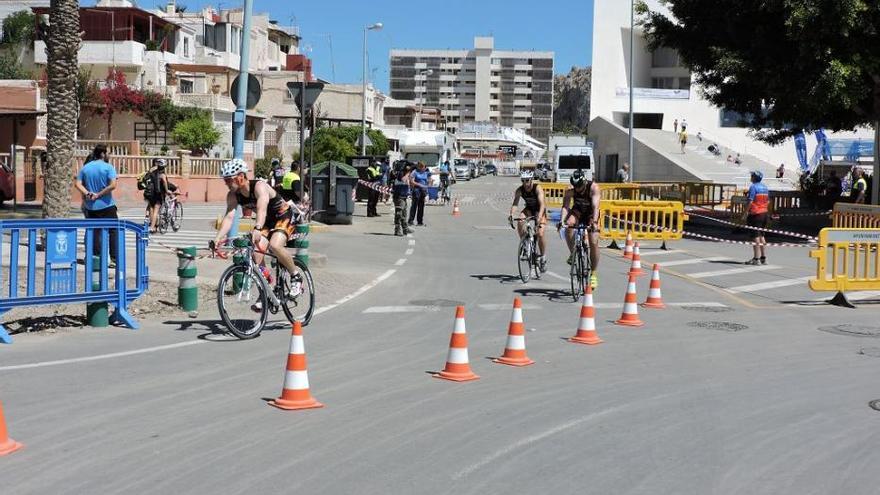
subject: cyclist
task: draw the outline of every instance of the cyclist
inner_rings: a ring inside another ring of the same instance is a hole
[[[544,227],[547,222],[547,216],[544,193],[540,185],[534,183],[534,173],[530,170],[523,170],[520,175],[522,185],[516,189],[508,220],[512,224],[514,214],[518,206],[521,197],[526,205],[519,215],[520,220],[531,216],[535,217],[538,243],[541,255],[540,262],[540,272],[546,272],[546,242],[544,234]],[[520,221],[516,227],[521,240],[526,235],[525,222]]]
[[[150,219],[150,233],[157,233],[157,226],[158,216],[161,206],[169,194],[169,184],[165,173],[166,161],[160,157],[153,160],[153,170],[147,173],[152,175],[149,188],[144,190],[144,198],[147,202],[147,209]]]
[[[293,211],[281,196],[262,179],[249,180],[246,175],[249,168],[244,161],[236,158],[225,163],[221,168],[221,175],[229,191],[227,195],[227,209],[214,242],[218,245],[231,228],[237,206],[257,212],[251,239],[257,249],[263,251],[267,248],[290,273],[296,273],[294,261],[286,247],[289,237],[294,232]],[[254,251],[254,261],[262,266],[264,256]]]
[[[591,268],[590,286],[594,289],[598,286],[597,268],[599,260],[598,237],[598,225],[600,206],[600,188],[592,179],[591,171],[585,173],[582,169],[578,169],[570,176],[570,183],[574,186],[564,192],[561,214],[561,220],[557,225],[557,230],[561,229],[564,224],[567,228],[566,238],[570,253],[567,263],[571,265],[574,254],[574,228],[578,226],[585,226],[589,229],[585,239],[589,244]]]
[[[455,182],[454,175],[452,177],[450,182],[451,167],[448,159],[439,165],[439,173],[441,188],[441,197],[448,197],[448,193],[450,184]]]

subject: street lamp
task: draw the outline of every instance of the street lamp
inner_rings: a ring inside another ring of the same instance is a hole
[[[633,86],[634,82],[634,29],[635,25],[634,20],[634,0],[631,0],[630,11],[631,11],[630,38],[629,83],[629,118],[628,141],[628,154],[630,170],[630,180],[635,182],[635,162],[633,154],[633,131],[634,127],[633,123],[634,115],[633,105],[634,97],[634,90]]]
[[[425,93],[420,95],[419,107],[418,118],[418,126],[417,130],[421,130],[422,126],[422,116],[424,101],[426,98],[426,89]],[[433,69],[427,69],[425,70],[420,70],[419,74],[426,77],[433,74]],[[426,80],[425,83],[426,86]]]
[[[360,152],[362,156],[366,154],[366,103],[367,81],[367,35],[368,31],[375,30],[377,31],[383,28],[382,22],[373,24],[364,27],[363,38],[363,84],[362,107],[362,131]]]

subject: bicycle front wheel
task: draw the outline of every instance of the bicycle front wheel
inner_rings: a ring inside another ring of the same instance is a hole
[[[220,279],[217,294],[218,307],[222,320],[230,332],[240,339],[250,339],[258,336],[262,330],[268,318],[268,308],[266,290],[260,275],[250,270],[249,266],[241,265],[233,265],[225,270]]]
[[[519,246],[518,253],[518,268],[520,277],[523,283],[527,283],[530,279],[531,275],[531,244],[527,238],[523,238]]]
[[[171,227],[174,232],[178,232],[181,227],[182,223],[183,215],[183,208],[182,204],[177,203],[174,208],[171,215]]]
[[[299,259],[293,259],[297,270],[292,274],[283,268],[279,269],[280,277],[279,284],[284,283],[280,299],[283,310],[289,322],[300,321],[303,326],[308,325],[314,313],[315,299],[315,289],[310,270]]]
[[[532,256],[530,257],[531,261],[532,268],[534,272],[534,277],[537,281],[541,279],[541,255],[538,248],[537,238],[536,237],[532,239],[531,248],[531,252]]]
[[[159,233],[162,234],[166,233],[168,228],[168,211],[167,207],[164,203],[160,208],[158,214],[157,223],[156,227]]]
[[[584,292],[584,259],[582,250],[578,249],[574,258],[572,261],[572,267],[570,275],[571,290],[573,300],[577,301]]]

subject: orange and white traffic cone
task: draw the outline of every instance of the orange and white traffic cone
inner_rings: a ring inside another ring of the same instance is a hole
[[[294,410],[323,407],[323,405],[314,399],[310,393],[305,350],[301,322],[294,321],[282,393],[280,397],[268,403],[278,408],[288,410]]]
[[[654,264],[653,267],[647,300],[641,305],[648,308],[663,309],[666,307],[662,300],[660,276],[660,264]]]
[[[636,279],[635,275],[630,274],[628,283],[627,292],[625,296],[623,309],[621,317],[614,324],[637,327],[645,324],[639,319],[636,289]]]
[[[459,206],[459,201],[456,197],[456,199],[454,199],[453,205],[452,216],[461,216],[461,214]]]
[[[633,241],[631,231],[628,230],[626,236],[626,240],[624,248],[622,255],[624,258],[631,259],[633,255]]]
[[[534,361],[528,358],[526,354],[525,335],[523,321],[521,300],[517,296],[514,300],[511,320],[509,326],[507,342],[502,356],[493,360],[494,362],[513,366],[525,366],[534,364]]]
[[[457,306],[454,327],[450,342],[446,365],[442,372],[431,375],[436,378],[440,378],[455,381],[466,381],[475,380],[480,377],[473,373],[469,365],[468,352],[468,346],[465,323],[463,306]]]
[[[8,437],[8,434],[2,407],[2,403],[0,403],[0,456],[6,455],[21,449],[23,445]]]
[[[638,242],[635,242],[633,249],[632,258],[632,262],[629,274],[634,275],[638,277],[644,275],[644,271],[642,269],[640,258],[640,247]]]
[[[603,342],[598,336],[595,327],[595,310],[593,302],[592,289],[588,284],[585,289],[585,293],[582,297],[582,302],[579,323],[576,335],[568,339],[570,342],[591,345],[596,345]]]

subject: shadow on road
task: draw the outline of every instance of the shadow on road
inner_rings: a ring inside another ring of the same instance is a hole
[[[392,236],[393,238],[394,234],[393,233],[377,232],[367,232],[363,233],[366,235],[383,236]]]
[[[489,280],[498,280],[502,284],[511,283],[515,283],[520,282],[519,276],[515,276],[503,274],[487,274],[483,275],[470,275],[471,278],[475,278],[482,281]]]
[[[570,303],[574,302],[570,292],[558,289],[552,289],[536,288],[534,289],[524,288],[522,289],[517,289],[513,291],[523,297],[536,296],[546,297],[550,302],[563,303]]]

